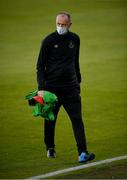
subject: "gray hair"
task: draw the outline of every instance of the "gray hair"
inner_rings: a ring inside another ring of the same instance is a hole
[[[71,20],[71,16],[68,12],[62,11],[64,12],[60,12],[56,15],[58,16],[59,15],[63,16],[67,16],[70,22]]]

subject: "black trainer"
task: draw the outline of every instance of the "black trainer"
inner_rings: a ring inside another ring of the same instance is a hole
[[[47,151],[47,157],[50,158],[55,158],[56,157],[56,153],[54,149],[55,148],[49,148]]]

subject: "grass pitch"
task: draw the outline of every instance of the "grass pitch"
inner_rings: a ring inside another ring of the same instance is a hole
[[[127,25],[126,21],[127,15],[127,0],[103,0],[99,1],[95,0],[62,0],[58,1],[44,0],[26,0],[18,1],[14,0],[8,1],[1,0],[0,5],[0,92],[0,178],[24,178],[57,170],[69,167],[74,165],[78,165],[77,160],[77,152],[70,122],[64,110],[60,111],[56,128],[56,144],[57,158],[50,160],[46,158],[45,146],[43,142],[43,119],[32,117],[31,110],[24,98],[28,92],[37,88],[36,77],[36,63],[41,41],[46,35],[55,30],[55,16],[60,11],[69,11],[72,15],[73,24],[71,30],[79,34],[81,39],[80,64],[82,76],[81,90],[82,100],[82,109],[88,145],[88,150],[95,152],[97,160],[109,158],[126,154],[127,150],[127,127],[126,123],[127,117],[127,82],[126,84],[127,76],[127,30],[126,32]]]

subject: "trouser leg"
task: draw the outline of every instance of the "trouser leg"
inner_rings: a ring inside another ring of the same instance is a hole
[[[75,95],[71,95],[71,97],[66,100],[63,105],[69,116],[71,120],[74,134],[77,144],[78,152],[80,155],[82,151],[87,151],[87,149],[85,133],[84,127],[82,119],[81,108],[81,98],[79,94]]]
[[[45,119],[44,122],[44,141],[46,145],[46,147],[47,149],[52,148],[56,147],[55,146],[54,137],[55,139],[55,129],[56,119],[54,121],[50,121]],[[57,119],[57,115],[60,107],[60,103],[57,103],[54,108],[53,112],[55,116]]]

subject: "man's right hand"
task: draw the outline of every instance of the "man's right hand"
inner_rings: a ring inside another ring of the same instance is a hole
[[[43,97],[44,95],[44,90],[40,90],[39,92],[38,90],[38,96],[39,96]]]

